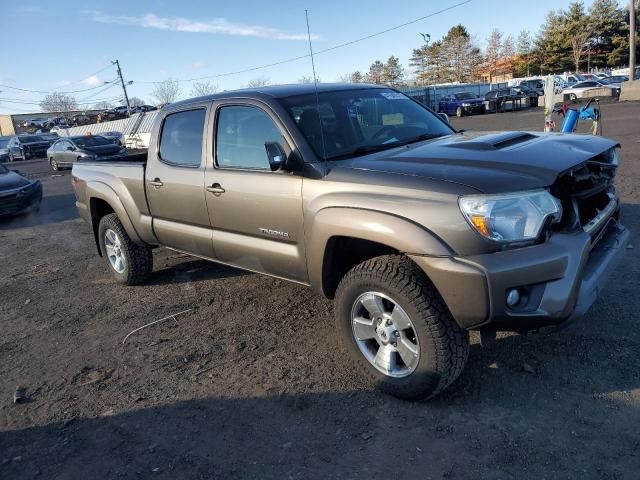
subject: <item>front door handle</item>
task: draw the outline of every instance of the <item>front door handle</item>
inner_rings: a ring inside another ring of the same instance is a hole
[[[158,178],[156,177],[155,179],[149,182],[151,185],[157,189],[163,186],[163,182]]]
[[[218,183],[214,183],[213,185],[206,187],[207,191],[212,193],[215,195],[219,195],[225,192],[226,190]]]

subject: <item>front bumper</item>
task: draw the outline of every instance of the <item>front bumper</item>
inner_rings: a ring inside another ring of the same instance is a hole
[[[424,270],[439,291],[452,314],[461,327],[468,329],[486,329],[523,331],[549,326],[559,325],[583,316],[595,301],[609,274],[618,264],[624,254],[630,235],[628,230],[612,217],[607,226],[595,240],[585,231],[570,233],[555,233],[545,243],[529,247],[476,256],[443,258],[412,256],[413,260]],[[506,303],[507,292],[513,288],[517,288],[524,293],[522,302],[515,308],[509,308]]]
[[[24,191],[26,187],[24,188],[9,192],[0,192],[0,217],[10,216],[19,214],[41,201],[42,197],[42,184],[38,181],[33,183],[31,187],[26,191]]]
[[[481,113],[485,111],[485,107],[484,102],[483,103],[473,104],[469,106],[464,106],[462,107],[465,114],[469,115],[477,113]]]

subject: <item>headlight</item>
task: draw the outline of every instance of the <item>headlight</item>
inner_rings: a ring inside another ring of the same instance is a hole
[[[494,241],[507,243],[534,240],[538,237],[548,217],[552,218],[554,222],[560,221],[562,214],[561,203],[546,190],[535,190],[508,194],[462,196],[459,200],[460,209],[474,229],[487,238]]]
[[[463,102],[462,105],[463,107],[467,107],[471,106],[471,104],[467,102]]]

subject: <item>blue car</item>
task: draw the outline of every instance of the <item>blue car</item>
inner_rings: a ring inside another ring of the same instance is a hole
[[[475,113],[485,113],[485,107],[484,98],[475,96],[470,92],[461,92],[449,95],[442,98],[439,103],[439,112],[443,112],[449,115],[455,115],[460,118],[464,115],[471,115]]]

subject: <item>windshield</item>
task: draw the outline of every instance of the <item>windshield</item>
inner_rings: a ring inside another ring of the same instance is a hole
[[[417,141],[451,134],[455,131],[425,107],[401,93],[388,89],[367,88],[328,92],[319,92],[317,103],[315,93],[284,98],[279,100],[291,116],[317,155],[321,159],[336,159],[360,155]],[[322,122],[322,129],[318,117],[318,105]]]
[[[106,145],[112,145],[112,143],[106,139],[100,136],[96,136],[92,135],[92,136],[73,137],[72,140],[79,148],[99,146]]]
[[[21,143],[30,143],[41,142],[46,141],[46,140],[39,136],[35,135],[32,135],[28,136],[20,136],[19,139]]]
[[[0,148],[6,148],[8,144],[9,140],[10,139],[0,139]]]
[[[462,92],[454,95],[457,100],[463,100],[476,98],[469,92]]]

